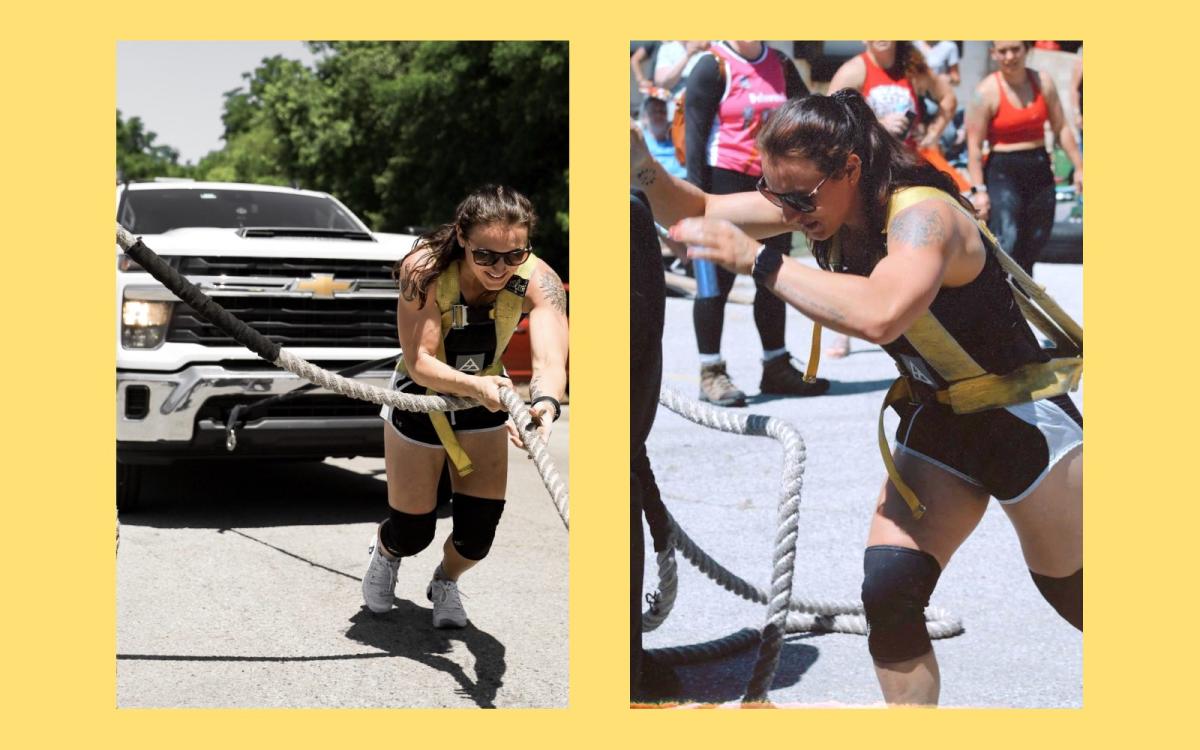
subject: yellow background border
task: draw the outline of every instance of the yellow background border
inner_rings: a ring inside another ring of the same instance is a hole
[[[1173,744],[1195,692],[1191,615],[1196,564],[1188,531],[1195,526],[1194,487],[1180,481],[1196,413],[1188,393],[1192,337],[1178,335],[1196,316],[1189,308],[1196,251],[1180,226],[1193,209],[1191,65],[1171,57],[1196,44],[1161,36],[1189,22],[1159,11],[1165,3],[1126,5],[1113,21],[1083,3],[1047,9],[1037,2],[909,5],[872,2],[761,7],[708,3],[609,3],[584,9],[560,3],[322,3],[300,0],[286,3],[213,2],[198,6],[128,1],[111,7],[29,6],[7,11],[11,26],[3,54],[7,96],[4,121],[8,293],[4,295],[5,496],[6,724],[24,737],[17,746],[110,743],[125,747],[238,745],[496,744],[747,742],[1002,746],[1041,747],[1073,742]],[[1088,369],[1087,608],[1084,709],[1071,711],[778,711],[629,711],[626,706],[626,485],[618,473],[626,458],[627,237],[626,184],[627,41],[635,38],[792,37],[814,39],[928,35],[979,38],[1017,29],[1030,36],[1085,39],[1088,71],[1086,319],[1092,333]],[[112,263],[115,49],[117,39],[564,38],[571,40],[572,371],[571,708],[474,712],[115,710],[112,541],[113,434]]]

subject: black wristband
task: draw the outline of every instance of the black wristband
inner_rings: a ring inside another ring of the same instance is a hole
[[[764,245],[757,255],[754,264],[751,275],[759,285],[766,285],[770,277],[778,271],[782,264],[783,256],[780,251],[769,248]]]
[[[554,418],[556,422],[561,416],[561,405],[559,401],[553,397],[548,395],[542,395],[533,399],[530,404],[531,409],[540,402],[547,401],[551,403],[554,408]]]

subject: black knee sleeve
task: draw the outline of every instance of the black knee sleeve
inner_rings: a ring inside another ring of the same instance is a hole
[[[455,550],[464,558],[476,561],[483,559],[488,553],[494,539],[496,529],[504,508],[505,501],[501,499],[487,499],[455,492],[452,502],[453,529],[452,537]]]
[[[941,572],[940,565],[934,557],[922,551],[894,546],[881,545],[868,547],[864,555],[864,580],[862,588],[862,598],[868,625],[868,646],[872,657],[878,662],[898,662],[922,656],[932,648],[926,627],[924,612]]]
[[[415,555],[425,549],[434,538],[436,527],[436,510],[423,514],[410,514],[390,508],[390,514],[380,527],[380,538],[385,549],[394,557],[403,557]]]
[[[1043,596],[1065,620],[1079,630],[1083,631],[1083,573],[1082,568],[1070,576],[1058,578],[1041,575],[1031,571],[1031,575],[1038,589]]]

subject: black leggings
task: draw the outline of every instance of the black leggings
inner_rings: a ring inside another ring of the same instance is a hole
[[[1033,266],[1049,238],[1054,223],[1055,207],[1054,178],[1047,153],[1041,147],[1017,152],[992,152],[985,167],[985,179],[991,206],[988,225],[1000,244],[1028,274],[1033,275]]]
[[[696,300],[693,309],[693,322],[700,354],[716,354],[720,353],[724,316],[724,307],[735,280],[735,274],[717,266],[716,270],[719,296]],[[764,352],[785,347],[785,332],[786,310],[784,301],[760,285],[756,289],[754,304],[754,318]],[[757,178],[738,172],[714,167],[711,171],[711,193],[716,194],[728,194],[755,190]],[[788,253],[791,247],[791,236],[789,232],[763,241],[769,248]]]
[[[630,666],[631,694],[635,689],[641,670],[642,646],[641,616],[643,565],[642,495],[648,490],[653,491],[654,482],[646,454],[645,444],[655,418],[662,373],[662,341],[665,300],[665,290],[660,249],[651,213],[642,196],[631,195],[630,208],[631,241],[630,246],[630,427],[631,431],[630,518]]]

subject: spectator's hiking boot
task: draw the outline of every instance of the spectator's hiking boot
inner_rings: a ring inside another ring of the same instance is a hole
[[[764,363],[760,389],[762,394],[801,396],[816,396],[824,393],[830,388],[830,381],[817,377],[812,383],[805,381],[803,373],[792,366],[790,354],[784,353]]]
[[[373,534],[369,550],[370,560],[368,569],[363,578],[362,588],[365,605],[374,613],[381,614],[389,612],[394,603],[396,582],[400,559],[390,560],[384,556],[378,534],[378,528]]]
[[[746,395],[734,386],[726,372],[726,363],[723,361],[713,364],[701,366],[700,400],[719,406],[727,407],[732,406],[744,406],[746,402]]]
[[[461,628],[467,625],[468,620],[463,607],[456,582],[435,577],[429,584],[427,588],[427,597],[433,604],[432,623],[435,628]]]

